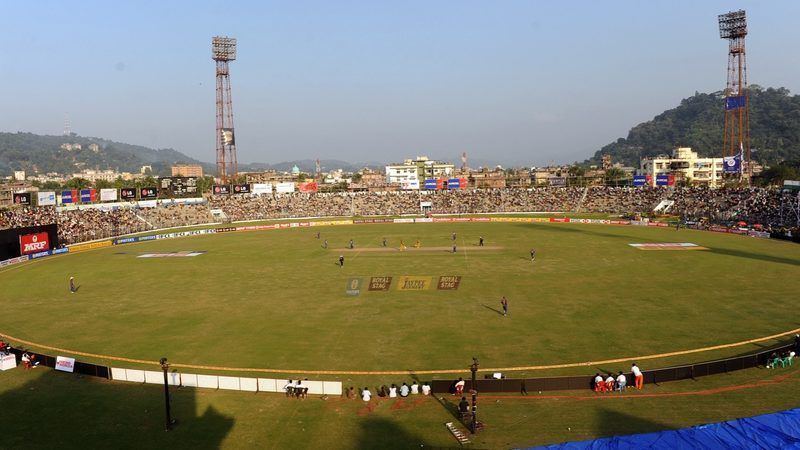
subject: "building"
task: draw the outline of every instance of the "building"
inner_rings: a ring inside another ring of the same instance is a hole
[[[69,143],[64,143],[59,147],[62,149],[68,151],[79,150],[83,149],[82,148],[81,144],[76,144],[78,143],[73,144]]]
[[[418,156],[415,160],[409,159],[405,160],[402,164],[393,164],[385,166],[385,176],[387,184],[401,185],[406,189],[418,189],[423,184],[425,179],[444,178],[448,178],[455,173],[455,167],[453,164],[431,160],[425,156]]]
[[[530,170],[524,168],[522,169],[510,169],[506,171],[506,187],[513,188],[527,188],[531,186],[531,174]]]
[[[39,189],[26,182],[13,181],[8,183],[0,184],[0,207],[8,207],[13,205],[13,194],[21,192],[37,192]],[[34,193],[33,197],[35,197]]]
[[[201,165],[175,165],[171,167],[171,175],[174,177],[195,177],[199,178],[203,177],[203,169]]]
[[[244,173],[247,183],[268,183],[291,182],[296,181],[297,177],[296,175],[292,175],[284,172],[279,172],[272,170],[261,172],[252,172]]]
[[[118,178],[118,177],[122,177],[122,174],[117,172],[113,170],[85,170],[78,173],[72,173],[72,178],[80,178],[88,180],[93,183],[99,180],[108,182],[112,182]]]
[[[13,179],[16,181],[25,181],[26,177],[26,174],[24,170],[22,171],[14,171]]]
[[[482,168],[484,169],[469,172],[467,179],[468,187],[472,188],[487,189],[501,189],[506,187],[506,173],[501,169],[496,169],[491,171],[487,168]]]
[[[651,186],[655,186],[657,175],[673,175],[676,185],[698,185],[712,187],[720,187],[723,183],[723,158],[700,158],[690,147],[681,147],[674,150],[671,156],[660,156],[642,159],[640,165],[640,175],[647,175]]]

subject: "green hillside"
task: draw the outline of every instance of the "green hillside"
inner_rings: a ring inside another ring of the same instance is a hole
[[[668,153],[677,146],[690,146],[702,156],[718,156],[722,148],[724,100],[722,92],[698,93],[681,101],[680,105],[658,115],[651,120],[637,125],[630,130],[626,138],[622,138],[601,148],[588,162],[599,163],[602,155],[610,154],[614,162],[621,162],[627,165],[639,166],[639,158]],[[753,158],[763,163],[770,164],[800,159],[800,95],[791,95],[787,88],[763,88],[754,84],[750,89],[751,148],[756,149]]]
[[[157,150],[141,146],[111,141],[99,138],[73,135],[69,136],[52,136],[29,133],[8,133],[0,132],[0,175],[7,175],[14,170],[24,170],[30,173],[38,173],[56,172],[67,174],[86,169],[116,169],[120,171],[138,172],[142,165],[151,165],[155,174],[167,174],[171,165],[175,163],[198,163],[200,162],[173,149],[161,149]],[[61,148],[62,144],[80,144],[81,149],[66,150]],[[98,148],[96,152],[88,148],[92,144],[97,144]]]

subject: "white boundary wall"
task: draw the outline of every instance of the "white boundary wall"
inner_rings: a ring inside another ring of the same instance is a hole
[[[289,380],[285,379],[258,378],[206,375],[182,373],[174,371],[168,373],[168,385],[176,386],[252,392],[282,393]],[[124,381],[145,384],[163,384],[163,371],[149,371],[110,367],[111,380]],[[308,393],[314,395],[330,395],[337,396],[342,395],[343,391],[342,383],[338,381],[320,381],[303,379],[302,384],[308,388]]]

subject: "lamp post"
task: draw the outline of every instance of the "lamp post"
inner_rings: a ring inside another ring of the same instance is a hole
[[[168,362],[166,357],[162,357],[159,362],[163,371],[164,377],[164,384],[165,406],[166,415],[165,422],[165,430],[170,431],[175,420],[171,418],[170,401],[169,391],[168,386],[168,372],[170,365]]]
[[[470,367],[472,379],[471,389],[472,401],[472,422],[471,433],[474,434],[477,432],[477,399],[476,378],[476,374],[478,370],[479,364],[477,358],[473,357],[473,362]]]

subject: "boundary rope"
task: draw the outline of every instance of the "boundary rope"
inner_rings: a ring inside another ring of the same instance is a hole
[[[484,368],[480,370],[488,372],[510,372],[583,367],[602,364],[611,364],[620,362],[650,360],[725,349],[772,340],[793,334],[800,333],[800,327],[792,330],[767,336],[731,343],[692,349],[655,354],[582,362],[544,365]],[[297,373],[309,375],[398,375],[421,374],[453,374],[463,372],[468,368],[452,369],[417,370],[410,369],[402,370],[370,371],[324,370],[281,369],[267,368],[244,368],[183,363],[170,363],[171,367],[180,368],[235,372],[280,373]],[[90,357],[104,360],[125,362],[148,365],[159,365],[158,361],[146,360],[85,352],[46,345],[25,340],[0,332],[0,336],[16,343],[21,343],[38,349],[42,349],[74,355]]]

